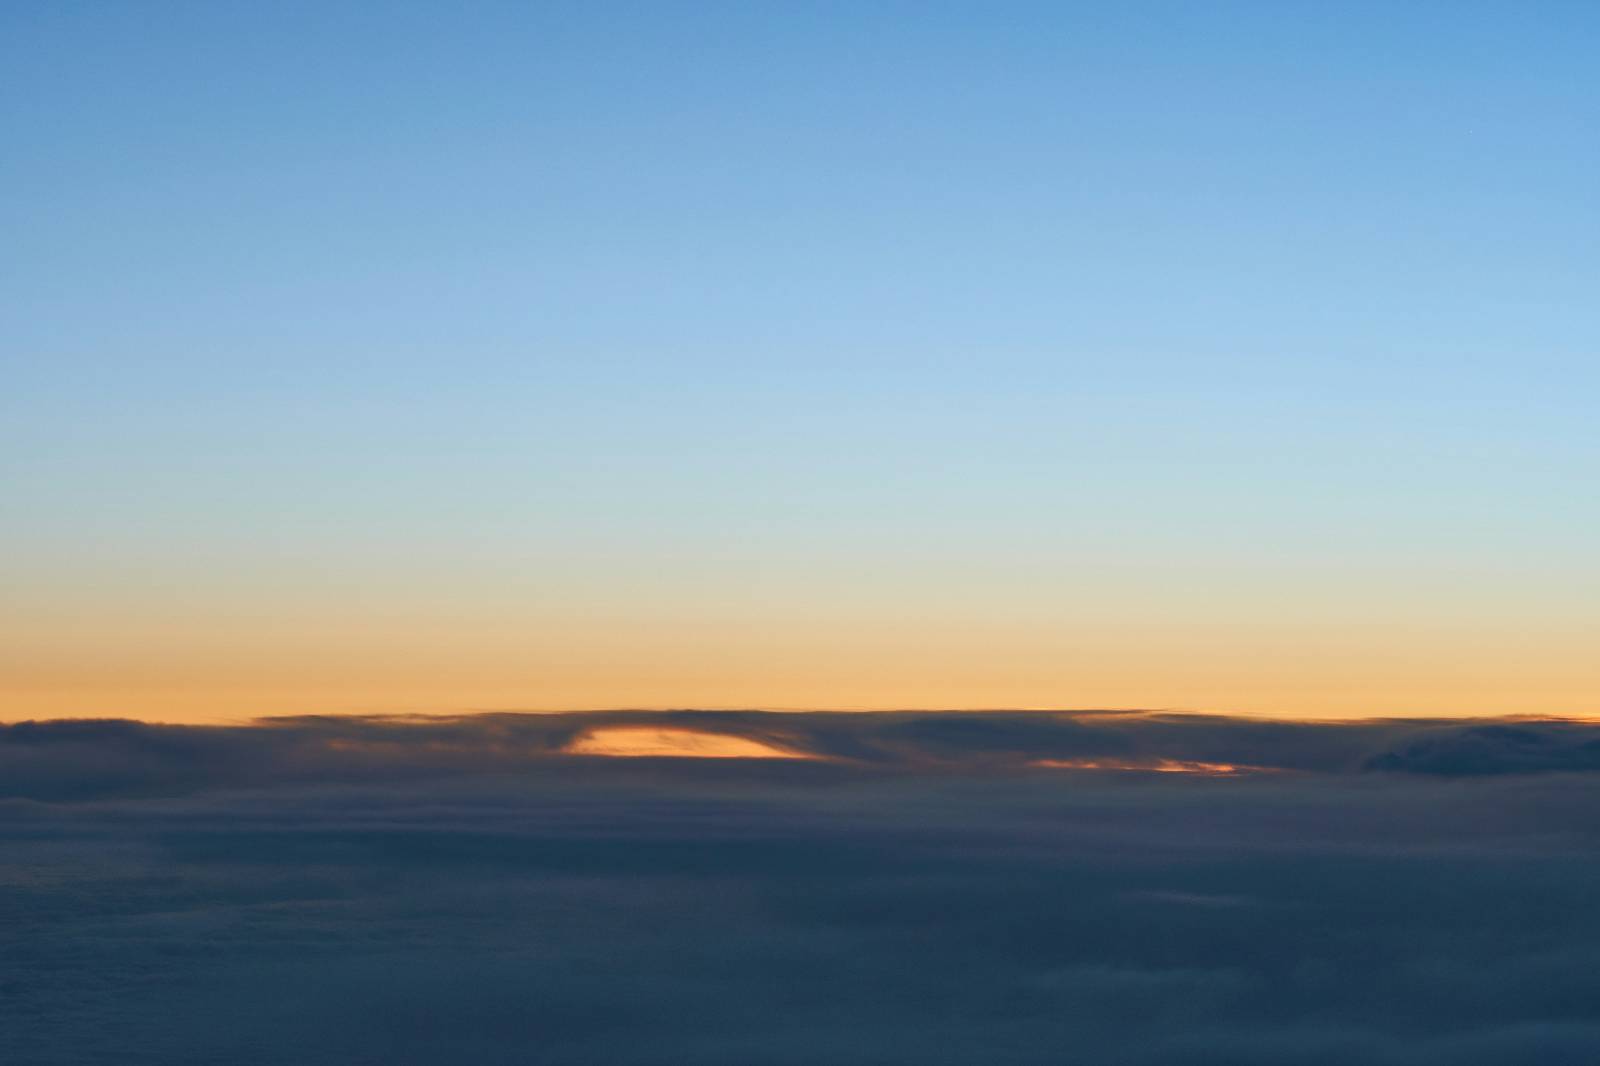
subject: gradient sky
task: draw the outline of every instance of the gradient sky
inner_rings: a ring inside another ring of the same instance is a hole
[[[0,568],[0,719],[92,714],[192,720],[281,712],[671,706],[1168,707],[1285,715],[1592,713],[1600,709],[1600,431],[1600,64],[1600,7],[1552,3],[660,4],[10,3],[0,13],[0,286]]]

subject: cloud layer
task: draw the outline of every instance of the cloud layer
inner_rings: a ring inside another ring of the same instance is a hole
[[[7,727],[0,752],[0,1034],[6,1061],[32,1064],[502,1066],[901,1066],[950,1064],[1164,1066],[1511,1066],[1600,1062],[1600,779],[1590,774],[1593,726],[1559,722],[1297,724],[1159,715],[496,715],[449,719],[292,719],[234,728],[156,727],[123,722],[56,722]],[[827,757],[812,760],[607,758],[560,754],[587,730],[619,725],[707,731]],[[1267,767],[1283,772],[1221,776],[1031,768],[1040,759],[1141,765],[1161,759]]]
[[[1550,720],[1375,720],[1351,722],[1304,722],[1131,712],[906,712],[854,714],[684,711],[619,713],[487,714],[457,717],[305,717],[268,719],[242,726],[172,726],[117,720],[67,720],[0,725],[0,795],[55,800],[330,781],[377,781],[439,774],[572,773],[576,754],[605,750],[608,730],[699,737],[702,750],[751,755],[763,748],[862,771],[1009,771],[1045,764],[1138,767],[1210,763],[1248,769],[1340,774],[1379,772],[1461,776],[1600,769],[1600,723]]]

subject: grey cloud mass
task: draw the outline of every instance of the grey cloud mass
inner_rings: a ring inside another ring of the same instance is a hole
[[[446,719],[287,719],[222,729],[107,722],[18,723],[0,735],[0,1061],[18,1066],[83,1064],[713,1066],[1108,1063],[1114,1066],[1505,1066],[1600,1063],[1600,793],[1590,724],[1552,721],[1307,724],[1152,714],[491,715]],[[743,736],[836,761],[614,759],[559,756],[561,747],[595,724],[671,725]],[[1286,771],[1230,776],[1029,768],[1034,761],[1221,762]]]

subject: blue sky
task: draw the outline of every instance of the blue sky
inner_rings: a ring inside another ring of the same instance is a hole
[[[524,706],[614,703],[616,673],[658,678],[661,703],[894,702],[814,634],[833,625],[859,650],[931,636],[919,696],[975,625],[974,657],[1026,630],[1034,684],[994,686],[996,702],[1182,701],[1191,657],[1236,664],[1193,679],[1194,704],[1227,710],[1228,677],[1247,681],[1254,635],[1286,625],[1334,650],[1302,664],[1410,679],[1331,702],[1282,682],[1256,708],[1582,711],[1600,680],[1580,652],[1595,636],[1596,280],[1600,12],[1588,4],[38,4],[11,4],[0,18],[5,315],[0,435],[17,678],[2,711],[164,706],[160,693],[266,691],[296,707],[381,688],[381,663],[411,647],[395,629],[441,627],[464,647],[492,628],[500,657],[441,666]],[[1178,648],[1157,686],[1039,667],[1098,618],[1119,621],[1105,649]],[[223,631],[235,651],[340,617],[306,686],[220,653],[194,634]],[[754,626],[836,682],[816,692],[729,635]],[[550,641],[574,617],[594,625],[594,664],[570,670]],[[1449,671],[1489,647],[1501,665],[1475,681]],[[698,648],[662,650],[659,633],[704,624]],[[986,702],[982,683],[951,678],[953,703]],[[418,697],[431,707],[479,699],[467,687]],[[726,690],[722,670],[771,680]],[[688,656],[690,681],[658,665]]]

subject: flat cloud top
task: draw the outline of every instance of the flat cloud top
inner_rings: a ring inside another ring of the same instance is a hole
[[[1568,720],[1386,720],[1311,722],[1149,712],[927,712],[823,713],[684,711],[547,714],[501,713],[438,717],[303,717],[267,719],[241,726],[176,726],[117,720],[60,720],[0,725],[0,795],[57,801],[121,795],[177,794],[219,788],[504,773],[602,775],[615,772],[594,755],[709,756],[753,764],[747,772],[769,774],[996,772],[1099,770],[1234,773],[1269,771],[1324,774],[1401,773],[1455,777],[1600,770],[1600,723]],[[780,769],[770,764],[779,757],[813,765]],[[713,771],[682,766],[658,771],[678,775]]]
[[[1595,726],[1571,721],[1296,723],[1155,714],[1047,713],[812,715],[620,712],[616,714],[277,719],[240,727],[168,727],[109,720],[20,723],[0,731],[0,1028],[9,1062],[36,1064],[384,1066],[968,1066],[1345,1066],[1590,1066],[1600,1060],[1600,779],[1591,775]],[[620,730],[673,752],[625,759],[580,752]],[[811,758],[688,758],[681,752],[702,745],[807,753]],[[1279,772],[1194,773],[1219,763]]]

